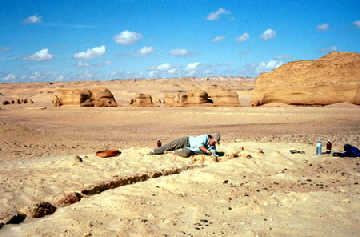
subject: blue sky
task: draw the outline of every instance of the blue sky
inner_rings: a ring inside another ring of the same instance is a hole
[[[64,81],[75,80],[106,80],[126,78],[145,78],[224,75],[231,76],[256,76],[263,71],[270,71],[282,64],[293,60],[316,59],[332,51],[343,51],[360,52],[360,1],[319,0],[315,1],[293,0],[274,1],[260,0],[222,0],[136,0],[78,1],[2,0],[0,11],[0,82]]]

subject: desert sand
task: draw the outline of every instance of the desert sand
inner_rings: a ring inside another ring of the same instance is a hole
[[[1,106],[0,115],[0,192],[0,223],[4,224],[0,230],[0,236],[326,236],[358,236],[360,219],[359,159],[336,158],[329,155],[315,156],[315,143],[319,139],[325,143],[328,138],[334,143],[333,151],[342,151],[345,142],[360,147],[360,106],[341,104],[319,107],[304,107],[276,104],[258,107],[249,107],[255,80],[238,78],[223,78],[206,80],[188,79],[135,80],[100,82],[71,82],[12,84],[0,84],[1,100],[18,97],[31,98],[34,104],[13,104]],[[137,93],[147,93],[161,99],[166,92],[175,92],[191,88],[206,89],[216,87],[230,89],[238,93],[241,107],[145,107],[131,107],[125,103]],[[159,138],[164,144],[179,136],[209,133],[220,130],[223,142],[218,147],[224,154],[217,163],[207,156],[197,156],[187,159],[177,157],[171,153],[160,156],[147,155]],[[51,106],[51,96],[56,88],[73,87],[91,87],[104,86],[111,90],[120,107],[107,108],[66,106],[56,107]],[[33,217],[34,207],[46,201],[56,208],[55,212],[40,218]],[[103,159],[95,156],[95,151],[116,148],[122,152],[119,156]],[[291,154],[289,150],[303,151],[298,154]]]

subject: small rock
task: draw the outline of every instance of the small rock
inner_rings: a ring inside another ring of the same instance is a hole
[[[25,216],[27,215],[22,213],[18,213],[12,217],[6,224],[19,224],[24,221],[27,216]]]
[[[83,160],[79,155],[75,155],[74,158],[75,161],[78,162],[83,162]]]
[[[40,218],[46,216],[44,215],[49,215],[55,212],[56,211],[56,207],[51,204],[52,203],[46,202],[42,202],[40,203],[35,205],[32,211],[32,217],[35,218]]]
[[[61,207],[68,206],[72,204],[80,201],[83,196],[79,193],[75,193],[66,194],[57,201],[56,200],[56,205]]]

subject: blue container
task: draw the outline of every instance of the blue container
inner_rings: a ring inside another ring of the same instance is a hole
[[[321,141],[318,141],[316,145],[316,155],[322,155],[322,145]]]

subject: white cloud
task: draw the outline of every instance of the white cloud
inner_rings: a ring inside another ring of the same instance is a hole
[[[91,59],[97,57],[102,56],[104,55],[106,51],[106,48],[103,44],[102,46],[93,48],[91,49],[87,49],[87,51],[85,52],[74,53],[73,58],[82,59]]]
[[[124,45],[134,44],[135,43],[139,40],[142,39],[142,34],[135,32],[131,32],[127,30],[126,30],[117,35],[113,38],[116,43]]]
[[[261,62],[256,68],[256,72],[259,73],[269,71],[271,71],[276,68],[282,65],[283,63],[283,62],[276,60],[273,59],[273,60],[268,61],[267,63],[265,62]]]
[[[177,69],[176,68],[172,68],[168,70],[169,75],[170,74],[173,74],[177,72]]]
[[[231,12],[223,8],[219,8],[216,12],[212,12],[207,16],[207,20],[211,21],[218,20],[222,14],[230,15],[231,13]]]
[[[320,49],[320,53],[327,53],[337,51],[337,47],[335,46],[330,46],[332,47]]]
[[[42,16],[38,16],[35,15],[27,17],[24,21],[25,24],[36,24],[41,22],[41,20]]]
[[[320,31],[324,31],[328,30],[329,26],[328,24],[321,24],[317,26],[317,29]]]
[[[248,40],[250,36],[246,31],[245,33],[244,33],[239,37],[236,38],[237,41],[242,42]]]
[[[78,62],[77,62],[76,66],[81,67],[88,67],[89,65],[89,64],[85,62],[80,61]]]
[[[53,59],[53,55],[49,54],[47,47],[46,49],[41,49],[40,51],[36,52],[32,55],[30,56],[26,56],[21,59],[27,60],[36,61],[47,61]]]
[[[276,37],[276,31],[273,30],[269,28],[270,29],[268,29],[264,32],[263,33],[261,36],[262,39],[264,40],[268,40],[272,39]]]
[[[136,55],[145,56],[149,55],[153,53],[155,49],[152,47],[148,47],[146,46],[137,51]]]
[[[255,77],[259,75],[259,74],[263,72],[267,72],[271,71],[280,66],[284,63],[283,62],[279,60],[273,59],[267,62],[261,62],[258,64],[248,64],[243,67],[240,71],[240,73],[246,76],[250,76]]]
[[[214,42],[215,42],[223,40],[225,37],[223,36],[217,36],[211,41]]]
[[[360,20],[356,20],[358,21],[354,21],[353,24],[358,28],[360,28]]]
[[[7,75],[2,78],[1,79],[1,80],[6,81],[15,80],[16,78],[16,76],[14,74],[10,73],[7,74]]]
[[[199,62],[194,62],[196,63],[190,63],[186,66],[185,70],[191,71],[192,70],[196,70],[200,64]]]
[[[184,57],[185,56],[189,56],[191,54],[187,49],[183,49],[180,48],[171,50],[170,51],[169,53],[174,56]]]
[[[150,71],[148,74],[149,77],[153,77],[157,76],[157,71]]]
[[[162,64],[158,65],[156,69],[159,71],[167,71],[173,67],[171,66],[173,65],[169,64],[165,63],[167,64]]]
[[[41,77],[41,73],[39,72],[33,72],[29,77],[30,80],[36,80],[40,78]]]
[[[57,76],[58,77],[54,80],[57,81],[62,81],[66,78],[62,75],[61,75]]]

